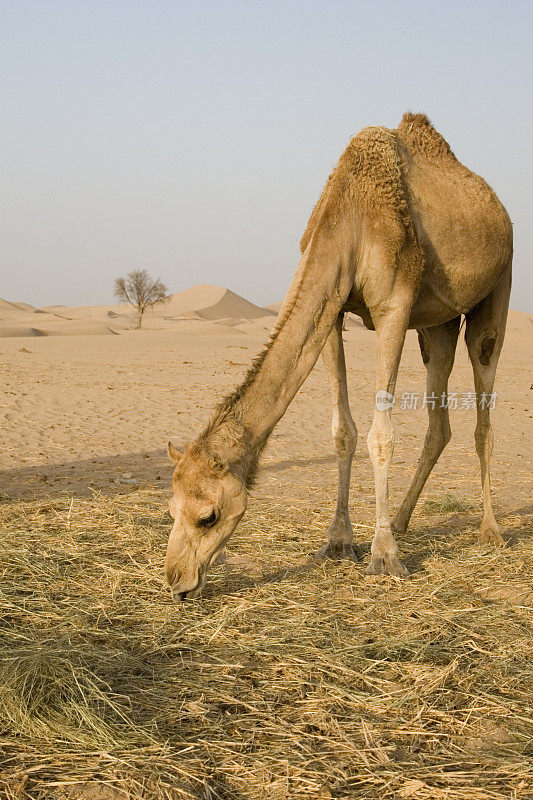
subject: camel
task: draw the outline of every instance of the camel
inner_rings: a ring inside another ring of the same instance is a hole
[[[222,550],[246,510],[248,493],[255,479],[259,456],[270,434],[321,354],[332,382],[333,411],[332,432],[337,456],[339,481],[336,511],[319,557],[357,559],[348,508],[349,482],[358,433],[349,409],[342,331],[345,312],[353,312],[378,336],[374,417],[367,441],[375,479],[376,521],[367,573],[403,577],[409,573],[399,559],[395,534],[404,534],[424,484],[451,435],[447,407],[428,407],[429,426],[414,478],[396,516],[390,521],[387,480],[395,441],[391,415],[398,368],[407,329],[416,329],[426,370],[428,395],[445,396],[462,318],[466,319],[466,342],[473,369],[477,406],[475,444],[481,467],[483,513],[479,534],[482,542],[499,545],[504,542],[492,508],[489,467],[493,440],[487,396],[492,393],[496,368],[504,337],[511,281],[512,226],[505,209],[486,182],[462,165],[424,114],[405,113],[398,128],[367,127],[352,138],[327,182],[301,240],[301,259],[265,349],[253,363],[242,384],[223,401],[200,436],[182,450],[169,443],[169,455],[175,462],[169,508],[174,519],[165,561],[165,571],[174,599],[198,597],[205,585],[208,568]]]

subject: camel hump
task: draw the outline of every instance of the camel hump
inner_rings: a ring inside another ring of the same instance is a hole
[[[355,200],[355,206],[361,210],[376,214],[385,210],[403,216],[406,209],[405,193],[402,181],[401,164],[397,149],[395,131],[381,126],[371,126],[360,131],[349,143],[338,163],[339,187],[349,200]]]
[[[329,177],[325,187],[312,213],[300,243],[301,253],[305,250],[319,221],[327,220],[333,225],[337,218],[345,213],[347,207],[372,214],[387,211],[402,220],[403,226],[407,226],[405,193],[402,184],[401,165],[396,146],[395,132],[382,126],[372,126],[363,129],[352,138]]]
[[[410,149],[420,154],[432,159],[456,159],[448,143],[444,138],[435,128],[425,114],[419,113],[406,112],[403,116],[397,130],[400,137],[408,144]]]

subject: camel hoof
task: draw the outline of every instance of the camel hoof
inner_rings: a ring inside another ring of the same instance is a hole
[[[492,546],[503,547],[506,543],[501,534],[497,525],[489,525],[487,526],[482,526],[479,531],[478,535],[479,541],[483,544]]]
[[[409,572],[406,567],[402,564],[396,556],[389,556],[385,555],[384,557],[373,557],[370,564],[365,571],[367,575],[389,575],[397,577],[405,578],[409,577]]]
[[[350,560],[355,562],[359,561],[359,556],[353,545],[345,543],[337,543],[339,544],[328,543],[317,552],[316,557],[319,560],[331,559],[336,560]]]

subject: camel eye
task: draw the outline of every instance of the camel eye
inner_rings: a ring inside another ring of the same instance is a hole
[[[201,528],[206,529],[213,527],[216,522],[217,522],[218,518],[217,512],[213,509],[210,515],[197,521],[197,527]]]

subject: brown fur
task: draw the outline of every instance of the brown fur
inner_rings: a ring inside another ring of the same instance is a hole
[[[366,128],[352,138],[330,175],[301,240],[302,257],[266,347],[253,362],[243,382],[220,404],[208,426],[178,461],[174,475],[172,507],[176,519],[167,550],[167,574],[177,593],[196,595],[202,588],[207,568],[244,513],[247,492],[254,479],[258,457],[268,437],[324,349],[324,359],[333,379],[334,437],[339,459],[339,492],[336,516],[328,532],[327,555],[354,556],[347,503],[350,469],[357,433],[349,411],[342,341],[342,315],[348,310],[361,316],[365,325],[377,331],[376,398],[393,394],[406,329],[417,328],[429,384],[440,393],[446,391],[462,315],[466,314],[466,337],[478,394],[490,392],[504,335],[512,259],[512,227],[506,211],[488,184],[461,164],[425,115],[406,113],[396,130],[379,127]],[[388,507],[388,474],[394,439],[390,414],[377,403],[368,441],[376,482],[376,533],[372,544],[370,573],[405,575],[392,533]],[[404,531],[423,485],[450,434],[447,413],[430,414],[430,427],[413,483],[393,523],[396,530]],[[475,441],[482,469],[484,515],[480,531],[484,541],[502,542],[491,507],[489,471],[490,441],[489,410],[479,407]]]
[[[425,114],[418,113],[406,112],[403,116],[400,124],[397,130],[399,135],[407,141],[412,149],[430,159],[459,163],[452,151],[448,143],[444,138],[433,126]]]

